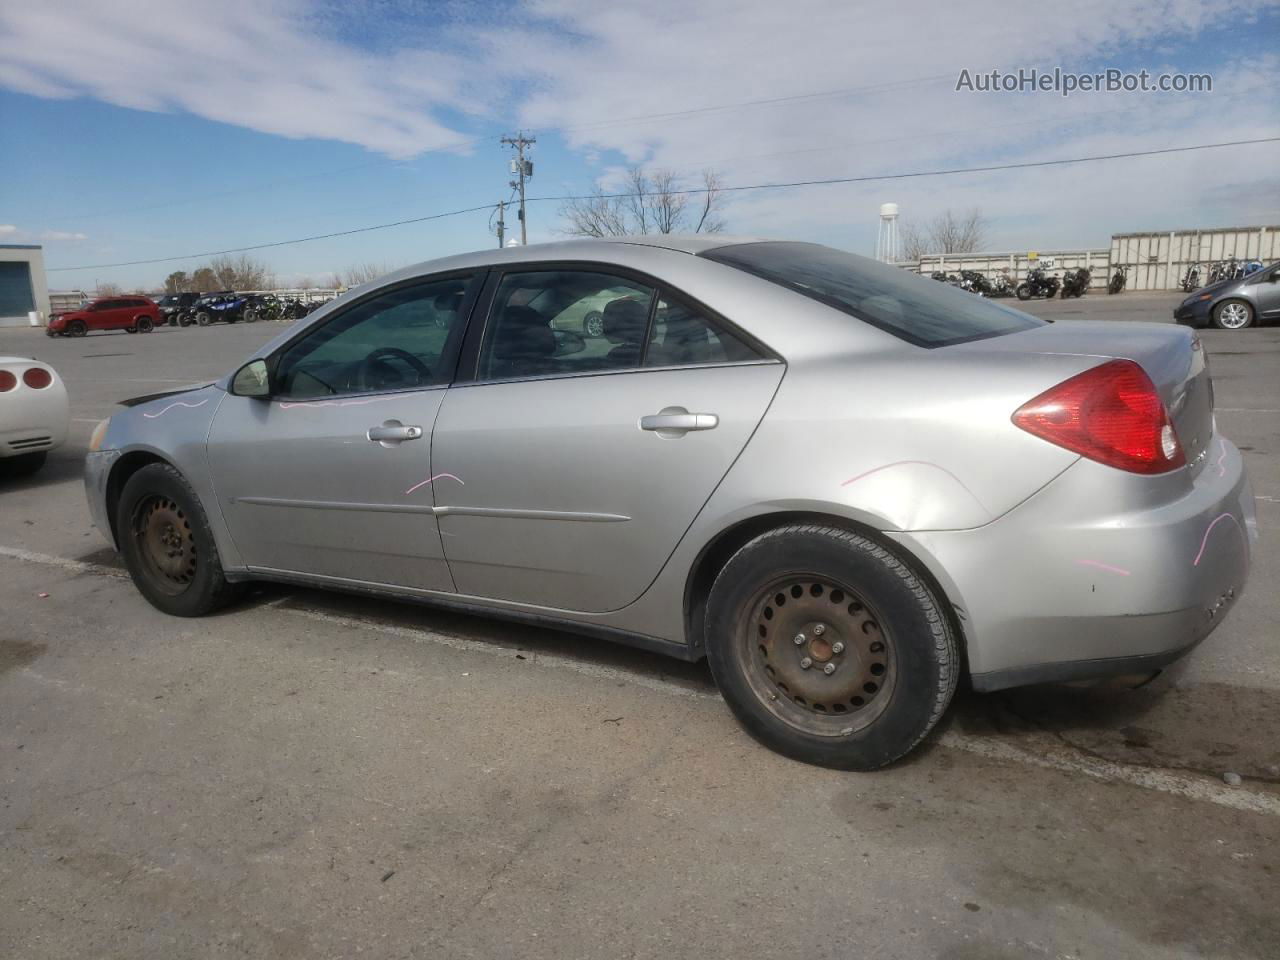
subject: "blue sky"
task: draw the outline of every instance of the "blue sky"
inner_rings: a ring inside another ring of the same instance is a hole
[[[507,196],[506,156],[496,138],[522,125],[536,134],[534,196],[615,186],[628,163],[673,168],[691,180],[706,166],[719,170],[729,185],[1039,160],[1280,135],[1280,4],[1228,0],[1086,1],[1066,15],[985,0],[942,8],[797,0],[774,7],[716,0],[619,6],[576,0],[492,4],[368,2],[125,0],[109,5],[50,0],[0,9],[0,142],[6,174],[0,187],[0,240],[44,243],[52,288],[91,287],[97,280],[148,287],[200,260],[126,267],[95,265],[173,256],[337,231],[497,201]],[[814,239],[870,254],[879,202],[897,200],[907,219],[925,220],[944,209],[982,209],[993,249],[1099,246],[1115,231],[1280,222],[1280,144],[1192,154],[964,176],[737,194],[724,211],[731,232]],[[256,252],[284,281],[316,280],[359,262],[395,266],[491,244],[487,212]],[[958,71],[1056,65],[1081,72],[1108,68],[1212,72],[1213,94],[967,94],[953,90]],[[531,240],[556,239],[562,225],[551,202],[530,209]],[[722,108],[680,117],[632,119],[705,107]],[[749,105],[747,101],[798,96],[784,104]]]

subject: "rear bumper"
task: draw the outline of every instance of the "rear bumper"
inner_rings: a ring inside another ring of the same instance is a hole
[[[1224,439],[1215,436],[1206,464],[1187,490],[1185,472],[1158,478],[1137,478],[1083,459],[1002,519],[975,530],[894,535],[931,567],[951,598],[966,636],[970,672],[975,689],[990,690],[1033,683],[1100,677],[1159,669],[1189,652],[1219,625],[1246,585],[1257,528],[1253,496],[1237,449]]]

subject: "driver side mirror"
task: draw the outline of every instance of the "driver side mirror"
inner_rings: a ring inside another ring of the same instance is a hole
[[[256,359],[247,363],[238,370],[232,379],[230,392],[234,395],[239,396],[258,398],[268,398],[271,394],[270,372],[266,360],[262,359]]]

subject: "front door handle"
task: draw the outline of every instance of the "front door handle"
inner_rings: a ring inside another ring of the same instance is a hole
[[[387,447],[394,446],[404,441],[420,439],[423,435],[422,427],[414,425],[404,425],[399,420],[389,419],[379,426],[370,427],[366,432],[367,439]]]
[[[657,433],[661,437],[672,438],[682,436],[687,432],[709,430],[718,426],[719,420],[718,415],[706,413],[691,413],[681,407],[667,407],[657,414],[643,416],[640,421],[640,429]]]

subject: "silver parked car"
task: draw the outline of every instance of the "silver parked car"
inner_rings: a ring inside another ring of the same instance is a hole
[[[275,580],[415,600],[573,630],[693,660],[706,657],[726,702],[761,742],[800,760],[844,768],[875,769],[912,750],[944,713],[962,675],[978,690],[1157,670],[1189,651],[1219,624],[1245,585],[1256,528],[1252,496],[1238,450],[1216,430],[1206,357],[1194,333],[1177,325],[1047,322],[892,267],[811,243],[665,237],[569,242],[461,255],[401,270],[324,307],[216,384],[139,400],[97,429],[87,463],[87,495],[96,526],[122,551],[139,591],[161,611],[195,617],[225,603],[246,580]],[[597,338],[557,319],[608,290]]]
[[[1212,326],[1226,330],[1241,330],[1252,325],[1280,319],[1280,263],[1275,263],[1245,276],[1219,281],[1197,289],[1184,299],[1174,311],[1174,319],[1179,323],[1194,327]]]

